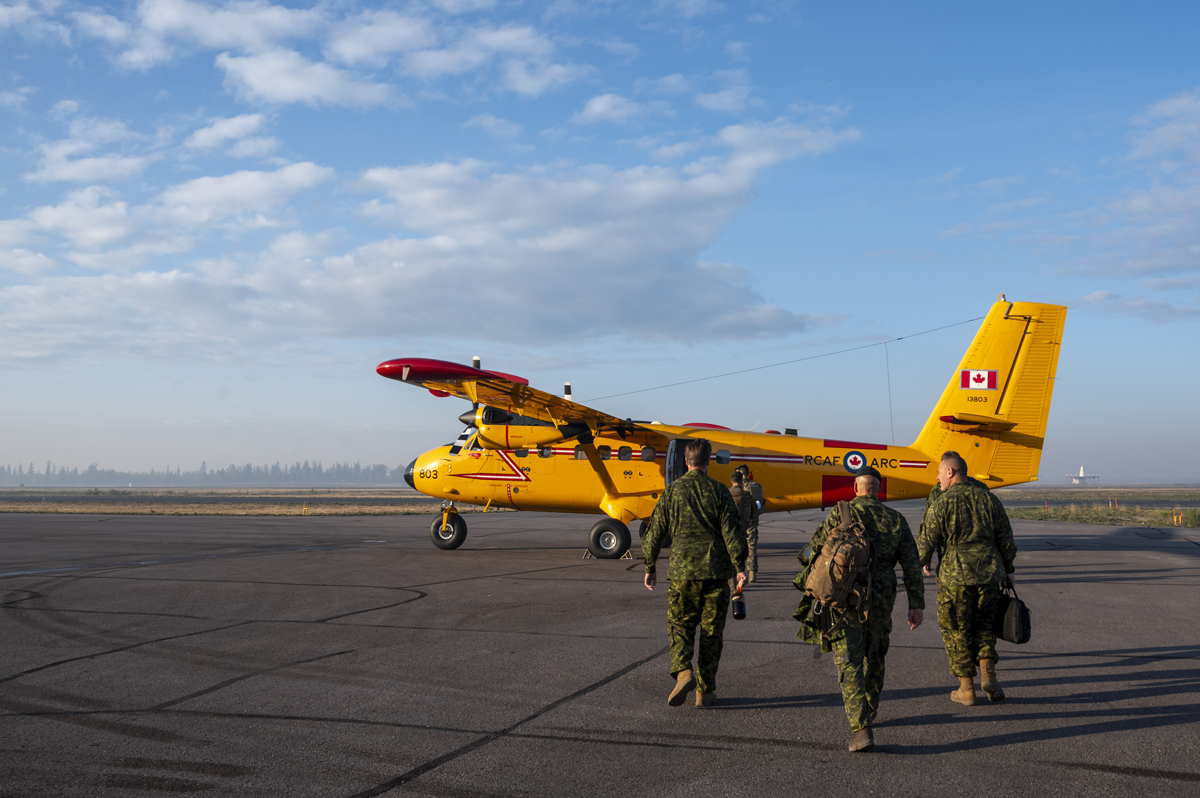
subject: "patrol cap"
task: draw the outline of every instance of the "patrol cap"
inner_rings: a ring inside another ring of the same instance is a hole
[[[855,471],[855,477],[873,476],[877,479],[882,480],[882,476],[878,470],[870,466],[864,466]]]

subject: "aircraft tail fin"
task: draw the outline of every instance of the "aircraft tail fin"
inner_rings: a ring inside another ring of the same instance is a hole
[[[1008,302],[1002,295],[989,312],[932,413],[912,447],[936,461],[945,450],[956,450],[967,461],[969,473],[992,488],[1036,480],[1050,405],[1067,308],[1059,305]]]

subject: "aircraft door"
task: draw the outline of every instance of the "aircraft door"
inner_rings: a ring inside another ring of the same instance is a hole
[[[669,442],[666,456],[665,485],[669,485],[676,479],[687,473],[687,467],[685,457],[685,448],[690,441],[686,439],[676,439]]]

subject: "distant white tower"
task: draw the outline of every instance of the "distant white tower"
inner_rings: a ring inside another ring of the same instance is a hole
[[[1078,475],[1067,475],[1067,479],[1074,485],[1087,485],[1089,481],[1096,481],[1098,484],[1099,476],[1097,475],[1087,475],[1082,465]]]

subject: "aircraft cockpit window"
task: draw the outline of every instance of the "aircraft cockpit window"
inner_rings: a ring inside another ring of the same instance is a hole
[[[641,449],[641,460],[644,462],[655,462],[657,455],[656,449],[650,445]]]
[[[632,448],[627,446],[623,446],[618,449],[618,459],[621,461],[632,461]]]
[[[583,446],[575,446],[574,453],[574,458],[577,460],[587,460],[587,455]]]
[[[608,446],[601,446],[597,448],[601,460],[607,460],[611,459],[611,448]]]
[[[716,451],[715,458],[718,464],[725,465],[731,461],[731,455],[729,451],[724,449]]]
[[[523,458],[528,456],[528,449],[523,448],[519,448],[514,450],[514,456]]]
[[[553,449],[550,447],[541,447],[538,452],[539,457],[544,458],[549,458],[553,456]]]
[[[470,441],[468,447],[467,447],[469,451],[481,451],[483,448],[479,440],[479,436],[475,434]]]

